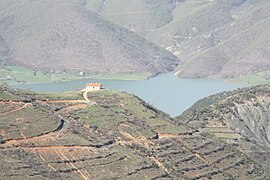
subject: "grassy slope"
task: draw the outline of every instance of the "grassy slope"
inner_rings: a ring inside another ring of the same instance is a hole
[[[258,85],[259,84],[269,84],[270,82],[270,71],[268,70],[266,71],[265,71],[257,73],[250,75],[244,76],[237,78],[235,78],[229,81],[230,82],[242,82],[250,84]]]

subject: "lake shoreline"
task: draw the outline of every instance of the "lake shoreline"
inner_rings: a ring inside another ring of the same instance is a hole
[[[243,84],[228,83],[223,80],[217,79],[209,79],[211,78],[203,79],[180,79],[175,76],[171,73],[166,74],[161,74],[152,78],[145,80],[141,81],[127,80],[104,80],[99,79],[83,80],[66,82],[56,83],[30,84],[22,84],[8,87],[17,89],[30,90],[36,92],[61,92],[74,91],[81,90],[85,88],[86,83],[93,82],[102,83],[105,89],[111,90],[124,91],[128,93],[133,94],[141,98],[147,103],[168,114],[173,117],[180,114],[191,106],[197,101],[203,98],[213,94],[225,91],[231,90],[235,90],[242,87],[248,86]]]

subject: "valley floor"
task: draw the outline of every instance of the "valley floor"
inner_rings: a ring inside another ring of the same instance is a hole
[[[54,71],[48,72],[32,69],[16,66],[6,66],[8,67],[0,68],[0,85],[6,85],[29,84],[49,83],[58,82],[64,82],[80,80],[87,79],[98,79],[119,80],[144,80],[152,76],[150,73],[129,73],[107,74],[99,74],[79,72],[56,72]]]

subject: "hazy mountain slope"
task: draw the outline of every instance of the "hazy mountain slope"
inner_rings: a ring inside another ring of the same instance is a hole
[[[236,145],[243,149],[243,151],[250,152],[254,157],[261,156],[258,159],[267,164],[269,162],[270,138],[270,120],[269,122],[270,102],[270,85],[265,85],[231,92],[222,93],[205,98],[199,101],[193,106],[181,115],[178,119],[180,122],[197,128],[201,127],[207,131],[212,133],[219,137],[224,139],[228,142]],[[268,159],[266,162],[264,158]]]
[[[175,72],[179,77],[188,78],[213,76],[231,78],[268,70],[270,65],[269,56],[270,16],[270,3],[266,0],[221,0],[217,1],[177,0],[156,1],[150,0],[145,1],[141,0],[109,0],[99,1],[95,0],[65,1],[7,1],[1,0],[0,37],[1,60],[7,63],[37,68],[41,67],[46,70],[57,69],[67,69],[94,72],[112,73],[127,72],[149,72],[155,74],[174,70],[179,62],[176,57],[166,51],[159,48],[131,31],[144,35],[149,40],[175,54],[182,61]],[[109,22],[110,21],[129,29],[129,31]]]
[[[172,11],[175,6],[176,0],[101,0],[103,1],[97,0],[87,0],[86,7],[87,8],[101,15],[105,18],[111,21],[129,29],[139,34],[144,35],[168,23],[172,20]]]
[[[38,179],[203,179],[207,178],[220,179],[264,179],[269,177],[269,172],[258,163],[252,160],[232,146],[226,144],[208,134],[186,128],[181,125],[174,124],[171,118],[147,104],[133,95],[105,90],[87,93],[91,102],[86,104],[79,92],[72,92],[57,94],[35,94],[27,92],[10,91],[6,89],[0,89],[0,155],[1,159],[0,166],[0,179],[7,179],[17,178],[25,179],[29,178]]]
[[[34,1],[18,1],[12,0],[10,1],[0,0],[0,35],[3,39],[1,44],[5,43],[11,54],[8,63],[41,69],[55,70],[56,69],[77,70],[89,72],[117,73],[122,72],[150,72],[153,74],[170,71],[174,69],[178,62],[176,57],[128,30],[122,28],[103,19],[97,15],[85,9],[83,1],[71,1],[73,0],[63,1],[42,0]]]
[[[174,11],[174,20],[167,25],[147,35],[148,39],[161,45],[169,50],[179,57],[183,62],[179,67],[177,74],[181,77],[186,77],[190,78],[195,77],[217,76],[222,77],[233,77],[252,73],[269,69],[270,61],[269,49],[270,23],[269,17],[270,11],[270,5],[269,1],[263,0],[256,1],[252,0],[224,1],[187,1],[180,3]]]
[[[270,11],[270,4],[268,0],[171,0],[165,1],[139,0],[105,0],[101,1],[95,0],[87,0],[86,7],[96,12],[107,19],[131,30],[143,35],[152,42],[172,52],[182,60],[176,73],[179,77],[186,78],[207,77],[211,76],[231,78],[268,70],[270,63],[269,47],[270,25],[269,19]]]
[[[10,52],[6,43],[4,39],[0,36],[0,57],[1,65],[5,63],[5,61],[9,58],[10,54]]]

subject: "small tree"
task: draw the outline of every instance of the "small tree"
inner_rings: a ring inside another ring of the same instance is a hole
[[[6,143],[5,142],[5,141],[1,136],[0,138],[0,144]]]

